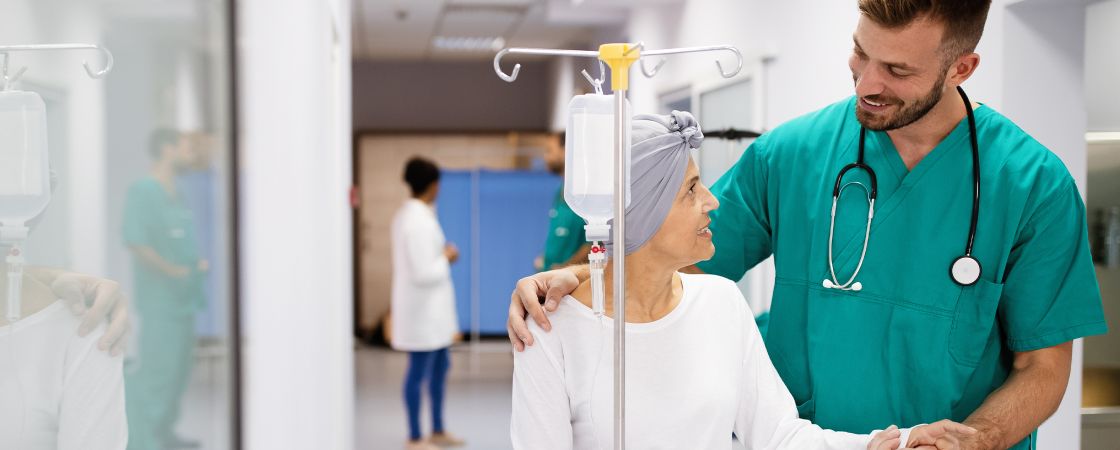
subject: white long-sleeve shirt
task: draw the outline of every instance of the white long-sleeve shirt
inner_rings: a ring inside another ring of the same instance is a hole
[[[446,241],[433,208],[418,199],[408,199],[397,212],[391,224],[392,272],[391,312],[392,318],[392,348],[405,351],[429,351],[449,347],[458,328],[458,324],[449,262],[444,253]]]
[[[871,436],[825,430],[799,417],[794,400],[773,366],[746,302],[735,283],[717,276],[681,274],[684,295],[676,308],[658,321],[626,325],[626,440],[628,449],[731,449],[733,432],[750,449],[866,449]],[[552,332],[545,332],[530,320],[535,343],[523,352],[515,352],[511,433],[513,448],[530,450],[571,449],[607,449],[613,444],[613,319],[596,317],[590,309],[570,296],[564,298],[556,312],[551,315]]]
[[[0,327],[0,449],[41,450],[124,450],[128,439],[121,356],[114,357],[96,347],[97,341],[105,331],[104,325],[82,338],[77,335],[80,318],[71,313],[63,301],[58,301],[12,324]]]

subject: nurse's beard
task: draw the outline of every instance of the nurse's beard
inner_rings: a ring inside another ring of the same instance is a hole
[[[856,111],[857,119],[863,127],[875,131],[888,131],[898,129],[909,125],[923,118],[941,99],[946,76],[944,72],[927,94],[927,95],[910,104],[904,104],[896,114],[884,123],[882,118],[857,107]],[[880,102],[871,96],[872,101]]]

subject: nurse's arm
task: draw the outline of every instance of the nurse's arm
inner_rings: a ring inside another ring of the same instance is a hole
[[[1032,351],[1015,353],[1011,373],[1003,385],[990,394],[980,407],[969,416],[964,423],[980,431],[971,438],[960,439],[963,449],[1000,449],[1007,448],[1022,440],[1057,410],[1066,389],[1071,368],[1072,352],[1072,341],[1054,346]]]
[[[144,245],[130,245],[129,248],[139,259],[149,266],[153,267],[166,275],[177,278],[183,278],[190,274],[190,267],[182,266],[172,263],[161,256],[151,247]]]
[[[516,351],[523,351],[527,345],[532,346],[534,341],[525,320],[526,312],[546,332],[551,330],[551,325],[544,311],[554,312],[560,299],[574,291],[579,284],[590,277],[588,265],[584,264],[538,273],[519,280],[512,294],[507,323],[507,334]],[[542,298],[545,304],[542,308]]]

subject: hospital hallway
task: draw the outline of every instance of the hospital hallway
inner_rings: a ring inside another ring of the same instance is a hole
[[[464,439],[467,444],[463,449],[494,450],[510,449],[509,430],[513,360],[508,341],[503,339],[479,343],[476,351],[472,352],[470,344],[459,344],[451,349],[451,364],[444,415],[448,430]],[[401,385],[407,366],[407,353],[394,351],[382,346],[359,345],[355,350],[355,449],[368,450],[387,448],[402,448],[407,434],[404,404],[401,398]],[[425,403],[421,422],[424,430],[430,430],[429,404]]]
[[[1120,450],[1120,57],[1120,0],[2,0],[0,9],[0,450],[550,450],[745,449],[731,431],[758,448],[818,448],[782,434],[818,423],[852,433],[1007,410],[982,437],[1024,441],[1032,428],[1031,450]],[[516,315],[539,318],[538,303],[553,310],[533,352],[515,353],[506,333],[527,335]],[[1011,392],[979,407],[1005,383]]]
[[[451,351],[451,370],[448,381],[444,419],[448,431],[467,441],[462,450],[504,450],[512,448],[509,432],[513,359],[507,340],[503,337],[483,340],[474,351],[469,343],[457,344]],[[401,400],[401,385],[407,366],[407,354],[383,347],[358,344],[355,349],[355,450],[373,450],[403,448],[406,435],[406,423],[404,406]],[[430,412],[425,402],[422,416],[422,429],[430,432]],[[732,450],[743,449],[739,443],[733,442]]]

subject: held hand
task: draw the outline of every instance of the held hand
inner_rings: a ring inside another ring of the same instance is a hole
[[[115,281],[74,273],[64,273],[55,278],[51,285],[53,293],[68,304],[71,310],[82,318],[78,331],[78,336],[86,336],[101,323],[108,320],[108,327],[98,342],[98,348],[103,351],[109,351],[112,356],[116,356],[124,352],[124,338],[130,327],[128,312],[128,302],[120,290],[119,284]]]
[[[961,450],[970,448],[968,444],[977,434],[977,430],[971,427],[945,419],[932,424],[915,427],[911,431],[907,448],[923,450]]]
[[[523,351],[526,345],[533,345],[533,339],[525,321],[526,312],[532,317],[534,321],[546,331],[550,331],[551,326],[546,316],[545,311],[551,312],[555,310],[561,298],[575,290],[579,283],[579,279],[568,269],[559,269],[540,273],[520,279],[517,283],[511,298],[507,324],[507,332],[511,342],[517,351]],[[543,308],[541,304],[542,296],[546,299]]]
[[[448,259],[449,263],[454,263],[458,260],[459,252],[456,246],[452,243],[446,243],[444,251],[445,257]]]
[[[893,450],[899,448],[901,433],[897,426],[891,425],[890,427],[875,434],[872,438],[867,447],[868,450]]]

